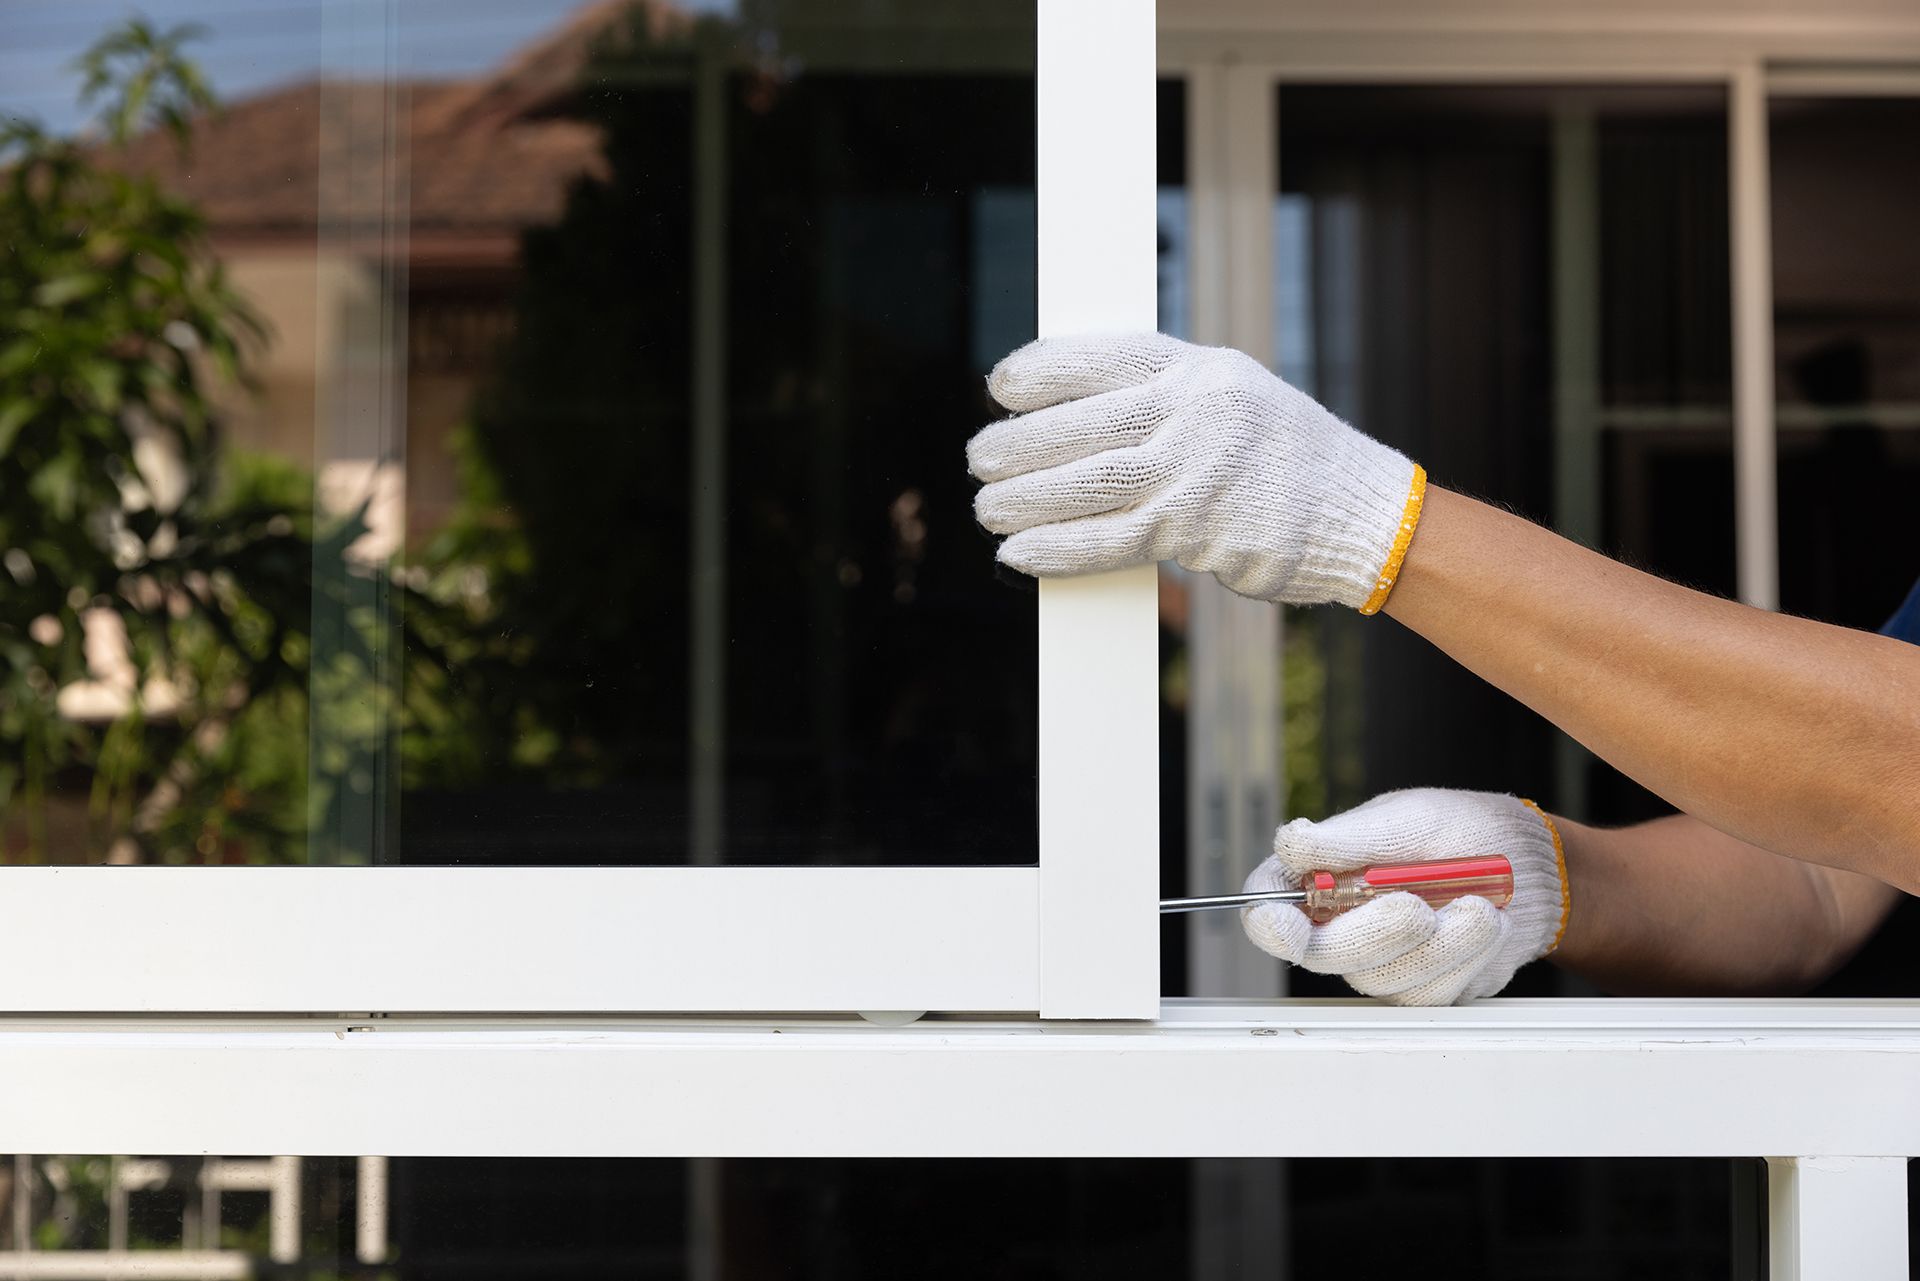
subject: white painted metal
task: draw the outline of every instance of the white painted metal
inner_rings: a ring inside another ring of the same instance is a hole
[[[1548,1000],[1489,999],[1466,1005],[1402,1010],[1367,1000],[1238,1001],[1176,999],[1163,1002],[1157,1026],[1222,1028],[1245,1024],[1273,1025],[1305,1031],[1371,1034],[1428,1030],[1444,1034],[1605,1035],[1621,1034],[1661,1040],[1681,1038],[1695,1032],[1820,1032],[1842,1037],[1869,1033],[1920,1034],[1920,1000],[1738,999],[1700,998],[1624,999],[1593,998]]]
[[[1041,869],[707,868],[45,868],[5,870],[11,942],[24,955],[59,955],[77,934],[100,940],[87,963],[0,974],[0,1010],[218,1011],[353,1010],[1040,1010],[1059,1017],[1151,1017],[1157,997],[1157,636],[1151,567],[1099,579],[1047,586],[1041,600]],[[1045,333],[1154,324],[1154,14],[1151,0],[1039,0],[1040,321]],[[696,859],[718,855],[716,728],[706,723],[723,674],[709,663],[696,679]],[[698,541],[695,635],[712,641],[716,534]],[[352,816],[341,840],[363,852],[392,828],[393,811],[375,804]],[[372,356],[382,424],[391,421],[392,323],[383,321]],[[377,130],[363,167],[391,187],[395,142]],[[379,122],[399,118],[391,77],[375,67]],[[357,8],[355,24],[391,27],[391,0]],[[382,207],[399,213],[381,234],[404,235],[404,191],[387,190]],[[708,441],[695,474],[700,487],[717,484],[715,441]],[[710,173],[700,197],[710,213],[722,197]],[[712,331],[721,318],[703,311],[696,327]],[[707,385],[720,375],[710,360],[699,371]]]
[[[1907,1154],[1920,1152],[1920,1007],[1910,1002],[1519,1002],[1408,1012],[1360,1003],[1183,1003],[1158,1023],[931,1020],[895,1030],[844,1020],[555,1020],[484,1024],[392,1018],[370,1025],[327,1020],[2,1022],[0,1033],[0,1149],[32,1151],[212,1150],[232,1153],[685,1156],[1317,1156]],[[1417,1086],[1416,1115],[1392,1103]]]
[[[1031,868],[175,868],[6,868],[8,943],[20,957],[68,957],[77,930],[89,939],[86,962],[0,968],[0,1010],[24,1011],[669,1010],[1037,1009],[1038,870]]]
[[[1773,316],[1769,173],[1769,127],[1764,70],[1756,63],[1738,68],[1731,81],[1729,111],[1731,274],[1733,317],[1734,451],[1737,585],[1740,600],[1763,609],[1778,609],[1778,534],[1774,387]]]
[[[1848,1157],[1773,1158],[1768,1161],[1769,1238],[1768,1253],[1770,1281],[1907,1281],[1909,1270],[1906,1157]]]
[[[1157,575],[1153,566],[1042,585],[1040,590],[1039,1009],[1047,1017],[1151,1018],[1158,999]],[[1155,36],[1153,0],[1039,0],[1037,56],[1038,287],[1041,335],[1151,329],[1156,325]],[[906,1001],[901,1008],[939,1007],[939,1002]]]

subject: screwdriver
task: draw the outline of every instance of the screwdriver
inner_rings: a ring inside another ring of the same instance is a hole
[[[1235,908],[1261,902],[1280,902],[1298,904],[1315,923],[1323,923],[1386,894],[1410,891],[1436,909],[1465,896],[1478,896],[1503,909],[1511,900],[1514,888],[1512,865],[1503,855],[1483,856],[1379,865],[1343,873],[1316,871],[1303,874],[1299,889],[1160,900],[1160,912],[1166,914]]]

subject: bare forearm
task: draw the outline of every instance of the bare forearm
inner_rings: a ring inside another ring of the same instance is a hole
[[[1627,774],[1711,826],[1765,849],[1920,890],[1920,649],[1890,639],[1752,609],[1676,586],[1595,554],[1511,514],[1434,488],[1386,612],[1498,687],[1530,706]]]
[[[1558,819],[1565,844],[1572,905],[1567,931],[1552,960],[1618,994],[1653,995],[1683,994],[1774,995],[1804,991],[1841,965],[1880,924],[1899,894],[1871,877],[1799,862],[1742,842],[1685,815],[1621,829],[1601,830]]]

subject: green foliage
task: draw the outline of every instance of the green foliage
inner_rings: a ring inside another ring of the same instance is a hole
[[[108,1191],[112,1158],[101,1156],[45,1156],[34,1161],[52,1191],[50,1212],[33,1226],[32,1249],[42,1251],[105,1248],[108,1213]],[[20,1189],[15,1195],[27,1194],[29,1189]]]
[[[215,97],[198,68],[180,53],[182,45],[205,34],[204,28],[192,23],[157,32],[143,19],[135,18],[98,41],[78,60],[84,79],[80,97],[83,106],[101,103],[98,119],[110,142],[123,144],[148,123],[158,123],[184,147],[189,137],[192,117],[215,107]]]
[[[550,769],[562,757],[563,738],[551,720],[553,710],[564,706],[569,691],[549,676],[539,650],[552,629],[537,606],[556,575],[537,573],[534,545],[524,524],[501,517],[513,505],[497,468],[483,451],[472,428],[456,431],[450,442],[462,498],[450,521],[435,537],[420,560],[428,576],[424,594],[440,607],[434,610],[415,609],[410,620],[425,650],[438,656],[434,665],[417,665],[409,684],[402,752],[403,780],[410,787],[457,786],[479,778]],[[575,741],[569,751],[575,760],[592,750]],[[589,561],[579,568],[589,576],[597,567]]]
[[[201,213],[148,179],[115,171],[110,152],[12,120],[0,132],[0,384],[0,815],[20,820],[30,861],[47,857],[44,813],[49,788],[83,786],[89,798],[92,855],[131,840],[141,858],[285,859],[304,855],[307,651],[315,555],[337,555],[365,530],[357,516],[315,540],[310,478],[292,466],[222,452],[214,394],[241,385],[264,330],[211,253]],[[188,30],[159,34],[137,21],[106,36],[81,61],[85,100],[99,104],[99,132],[112,144],[157,126],[184,143],[192,117],[213,101],[199,73],[178,52]],[[83,722],[61,712],[59,691],[96,678],[83,651],[86,616],[106,612],[123,625],[137,693],[109,724]],[[164,711],[148,714],[147,694],[168,689]]]

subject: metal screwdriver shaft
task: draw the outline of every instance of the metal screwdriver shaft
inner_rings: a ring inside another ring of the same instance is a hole
[[[1322,923],[1384,895],[1410,891],[1436,909],[1465,896],[1478,896],[1502,908],[1510,902],[1515,887],[1511,862],[1502,855],[1484,856],[1380,865],[1342,873],[1315,871],[1302,876],[1300,888],[1161,900],[1160,912],[1169,914],[1235,908],[1262,902],[1285,902],[1300,905],[1315,922]]]
[[[1259,902],[1285,902],[1305,904],[1309,898],[1307,890],[1284,890],[1160,900],[1160,911],[1164,914],[1173,914],[1239,907]]]

